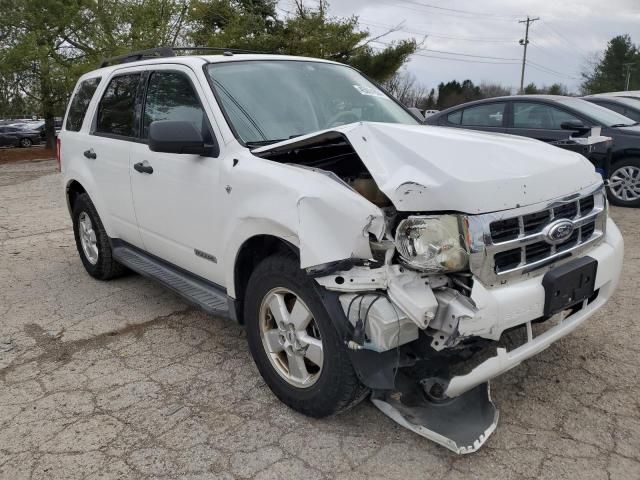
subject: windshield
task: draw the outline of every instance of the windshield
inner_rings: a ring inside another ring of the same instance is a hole
[[[557,99],[558,102],[565,105],[594,120],[601,125],[607,127],[628,125],[632,125],[636,123],[634,120],[606,108],[584,100],[566,97],[568,98]]]
[[[640,111],[640,98],[626,97],[605,97],[608,99],[613,100],[626,106],[631,107],[635,109],[639,109]]]
[[[352,68],[340,65],[310,61],[269,60],[265,61],[238,61],[210,64],[207,71],[227,117],[240,140],[247,144],[264,144],[358,121],[367,121],[412,124],[419,124],[416,119],[382,91]]]

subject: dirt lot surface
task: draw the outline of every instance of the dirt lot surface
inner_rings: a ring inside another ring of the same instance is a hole
[[[55,152],[51,150],[46,150],[43,145],[27,148],[3,147],[0,148],[0,164],[43,159],[49,159],[55,157]]]
[[[243,330],[235,324],[205,315],[149,281],[134,275],[104,284],[87,276],[78,257],[53,161],[0,165],[0,479],[72,479],[155,478],[214,479],[248,478],[265,479],[498,479],[640,479],[640,317],[640,211],[612,209],[626,239],[626,262],[621,287],[608,306],[577,331],[492,384],[493,395],[502,413],[498,429],[479,453],[459,457],[395,424],[367,402],[344,414],[324,420],[309,419],[284,407],[268,390],[250,359]]]

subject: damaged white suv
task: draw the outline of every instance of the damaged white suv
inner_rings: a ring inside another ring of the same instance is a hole
[[[64,188],[80,257],[89,274],[104,281],[130,269],[157,280],[213,314],[230,317],[245,325],[251,353],[266,383],[280,400],[301,413],[321,417],[342,411],[370,395],[375,405],[397,422],[457,452],[466,453],[478,449],[496,427],[498,413],[489,396],[488,381],[539,352],[580,325],[610,298],[619,279],[624,245],[617,227],[608,217],[602,179],[584,157],[526,138],[421,125],[407,110],[353,68],[328,61],[283,56],[240,54],[176,56],[172,50],[160,49],[123,56],[82,77],[75,88],[58,142]],[[498,342],[507,330],[521,332],[522,341],[505,348]]]

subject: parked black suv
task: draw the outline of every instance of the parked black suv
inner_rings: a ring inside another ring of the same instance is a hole
[[[601,126],[602,135],[613,138],[613,149],[611,157],[611,166],[607,165],[607,151],[595,152],[589,158],[604,177],[609,179],[609,200],[616,205],[632,207],[640,207],[640,125],[635,121],[618,113],[578,98],[546,95],[519,95],[521,96],[500,97],[476,101],[453,107],[427,118],[426,124],[472,129],[500,133],[506,133],[538,139],[547,142],[553,142],[568,138],[569,132],[567,126],[574,128],[581,126],[588,127]]]

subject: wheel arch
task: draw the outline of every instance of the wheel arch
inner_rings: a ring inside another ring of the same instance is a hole
[[[84,193],[87,193],[87,191],[83,185],[78,181],[73,179],[67,182],[65,190],[65,194],[68,210],[70,214],[72,214],[75,202],[78,196]]]
[[[277,253],[285,253],[293,255],[299,261],[300,256],[298,247],[290,241],[276,235],[264,234],[259,234],[251,237],[245,240],[237,251],[233,265],[233,280],[229,284],[227,290],[228,295],[235,299],[236,317],[239,323],[243,323],[243,302],[246,289],[250,276],[259,263],[266,258]]]

